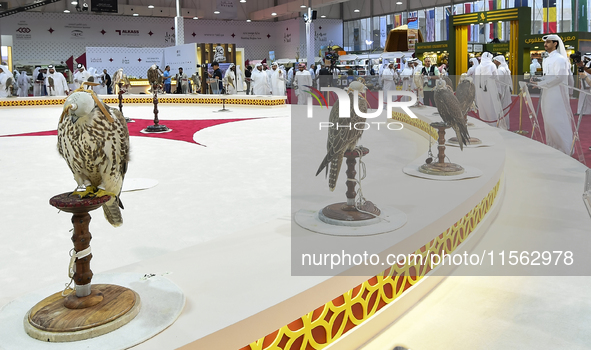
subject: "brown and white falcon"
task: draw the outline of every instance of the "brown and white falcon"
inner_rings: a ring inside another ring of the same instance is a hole
[[[451,89],[447,87],[447,85],[444,80],[439,80],[434,92],[434,100],[438,111],[443,121],[449,125],[455,132],[461,150],[463,150],[463,146],[468,144],[470,138],[466,122],[460,101],[456,97]]]
[[[339,103],[335,103],[330,111],[329,120],[332,126],[328,130],[327,153],[319,167],[316,176],[325,168],[328,174],[328,165],[330,162],[329,185],[329,190],[334,191],[338,177],[342,164],[344,153],[355,149],[358,141],[361,137],[363,133],[363,126],[358,130],[353,126],[357,123],[364,123],[366,119],[357,115],[354,110],[354,95],[353,91],[359,91],[358,101],[359,110],[363,113],[367,113],[368,105],[367,100],[361,95],[366,89],[365,85],[357,81],[352,81],[348,88],[348,93],[350,105],[349,113],[350,117],[346,120],[339,120]],[[337,125],[349,125],[350,122],[351,127],[337,127]]]
[[[82,197],[99,197],[105,195],[111,195],[110,200],[103,205],[104,214],[109,223],[116,227],[123,223],[120,207],[123,208],[120,198],[121,190],[128,163],[129,149],[129,135],[126,121],[122,114],[116,109],[111,108],[105,104],[90,90],[78,89],[67,98],[58,127],[58,152],[65,159],[73,174],[78,186],[73,193]]]

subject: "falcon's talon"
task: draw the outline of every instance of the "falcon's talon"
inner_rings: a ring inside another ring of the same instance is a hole
[[[70,194],[73,195],[78,195],[82,200],[82,198],[93,197],[94,194],[97,190],[97,188],[93,186],[87,186],[85,191],[74,191]]]
[[[93,196],[99,198],[97,197],[109,196],[115,198],[117,197],[117,195],[111,192],[106,191],[102,189],[98,188],[98,189],[93,195]]]

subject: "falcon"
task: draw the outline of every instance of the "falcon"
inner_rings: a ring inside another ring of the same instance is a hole
[[[120,208],[124,208],[120,199],[121,190],[129,159],[129,135],[125,119],[121,113],[116,109],[111,108],[98,99],[94,92],[81,88],[72,93],[66,100],[58,126],[58,152],[65,160],[73,174],[78,187],[72,194],[82,197],[100,197],[106,195],[112,196],[103,206],[104,215],[108,222],[115,227],[120,226],[123,222]]]
[[[11,96],[12,94],[12,87],[13,89],[15,85],[15,81],[13,77],[9,75],[5,83],[5,91],[6,91],[8,96]]]
[[[125,74],[123,72],[123,68],[121,68],[118,70],[113,74],[111,87],[112,87],[114,91],[118,91],[118,83],[122,82],[124,88],[128,89],[130,85],[131,85],[129,80]]]
[[[443,121],[451,127],[455,132],[461,150],[463,150],[463,146],[466,145],[470,138],[468,131],[461,104],[451,90],[447,85],[444,80],[439,80],[434,92],[434,99],[439,113]]]
[[[335,103],[332,108],[329,115],[329,120],[332,126],[328,130],[327,153],[319,167],[316,176],[325,168],[329,178],[329,190],[334,191],[338,177],[342,164],[344,153],[355,149],[358,141],[363,134],[363,130],[357,130],[353,127],[350,128],[336,127],[344,123],[339,123],[339,103]],[[367,86],[357,81],[353,81],[349,86],[347,92],[349,96],[350,107],[349,112],[350,118],[346,122],[353,126],[357,123],[364,123],[366,119],[357,115],[354,110],[354,95],[353,91],[365,92]],[[367,101],[360,93],[358,97],[359,109],[362,113],[367,113],[368,105]],[[330,172],[328,172],[328,166],[330,162]]]
[[[151,88],[155,85],[156,85],[156,89],[159,89],[163,84],[163,79],[162,74],[157,65],[153,64],[148,70],[147,73],[147,77]]]
[[[462,80],[458,85],[456,92],[456,97],[460,103],[463,116],[465,116],[472,107],[475,97],[475,87],[473,83],[469,80]]]

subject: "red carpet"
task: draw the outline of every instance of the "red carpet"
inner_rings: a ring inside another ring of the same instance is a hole
[[[127,123],[130,136],[139,136],[159,138],[182,141],[199,144],[193,140],[193,135],[200,130],[213,126],[232,122],[256,119],[258,118],[246,118],[242,119],[225,119],[203,120],[161,120],[160,123],[173,130],[167,133],[153,133],[147,134],[139,132],[144,129],[149,125],[154,125],[153,120],[136,119],[134,123]],[[51,131],[46,131],[9,135],[4,135],[0,137],[25,136],[40,136],[57,135],[57,130],[49,130]]]

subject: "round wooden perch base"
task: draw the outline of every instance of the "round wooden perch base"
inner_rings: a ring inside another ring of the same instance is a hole
[[[453,163],[432,163],[428,164],[424,164],[419,167],[419,171],[426,174],[441,176],[445,176],[458,175],[464,173],[464,168],[457,164]]]
[[[24,320],[25,332],[33,338],[48,342],[67,342],[88,339],[108,333],[130,322],[139,313],[141,305],[139,294],[130,289],[116,285],[102,284],[92,285],[92,292],[88,297],[77,298],[73,292],[66,297],[62,297],[62,292],[58,292],[37,303],[27,314]]]
[[[482,141],[479,139],[474,137],[470,137],[468,141],[468,145],[475,145],[482,144]],[[453,137],[449,139],[448,138],[448,142],[454,144],[459,144],[457,137]]]
[[[334,220],[345,221],[359,221],[373,219],[381,213],[379,209],[370,201],[366,201],[360,208],[363,212],[359,211],[353,206],[349,205],[345,202],[331,204],[322,209],[322,214],[326,217]],[[369,213],[375,214],[373,215],[367,213]]]

